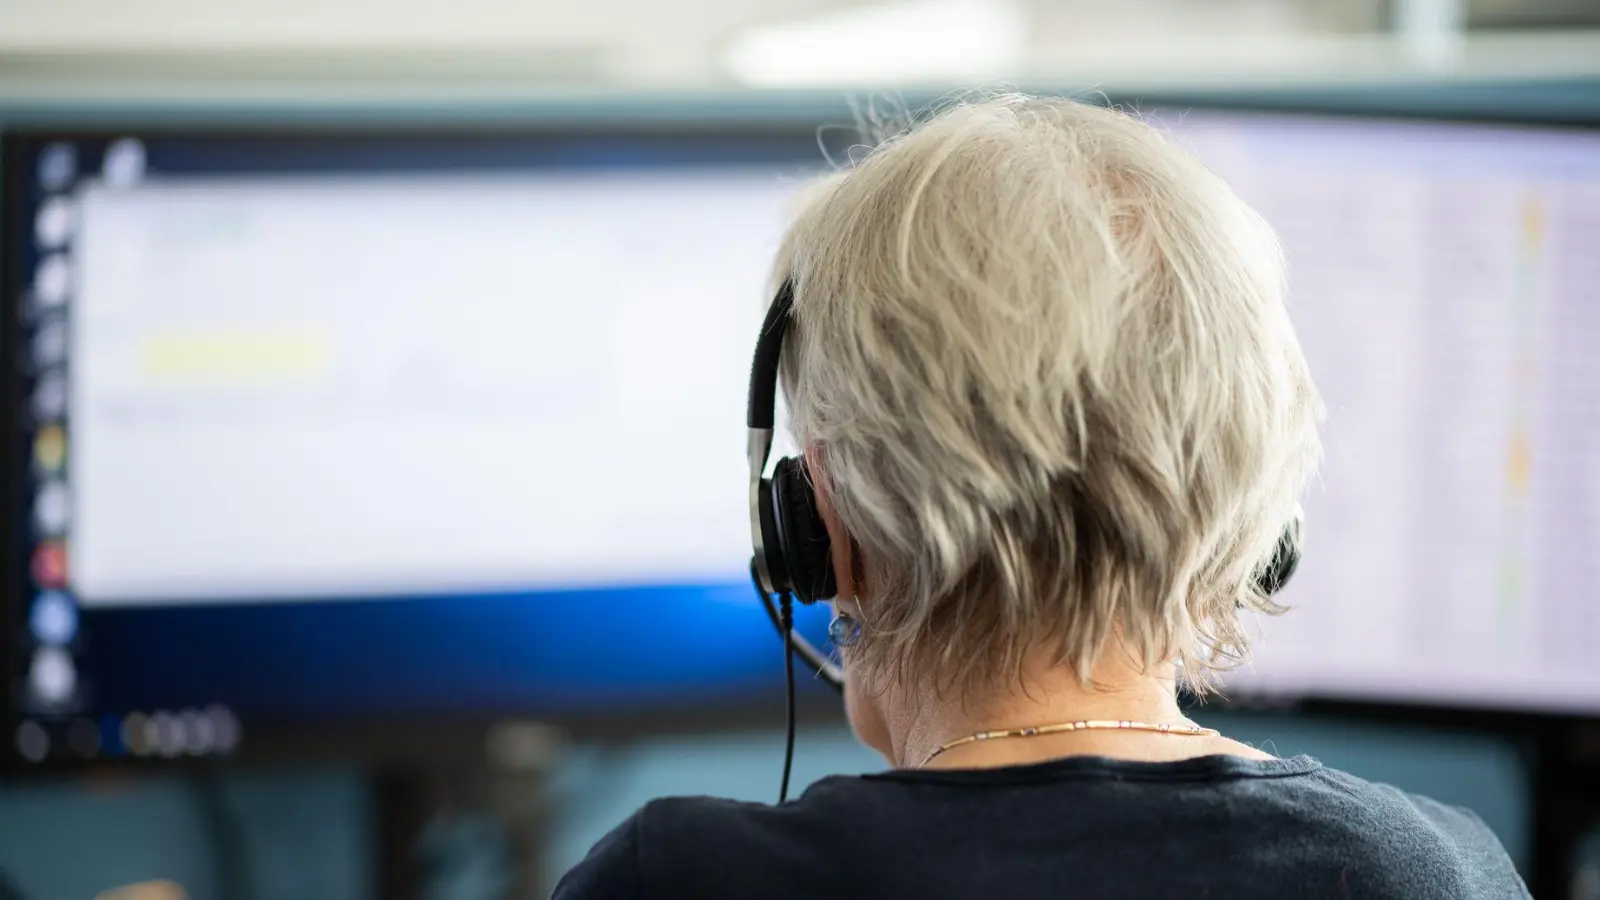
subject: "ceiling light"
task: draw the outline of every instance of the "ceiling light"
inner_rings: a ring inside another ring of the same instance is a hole
[[[789,23],[752,28],[739,36],[729,48],[725,62],[731,74],[742,83],[763,87],[852,86],[889,86],[909,83],[992,81],[1020,72],[1027,45],[1027,19],[1019,4],[1008,0],[909,0],[902,2],[860,7]]]

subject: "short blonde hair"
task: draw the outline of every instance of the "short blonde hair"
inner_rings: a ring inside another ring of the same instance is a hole
[[[956,104],[885,142],[807,196],[780,249],[775,278],[796,284],[795,320],[783,359],[783,383],[795,438],[819,455],[834,509],[860,550],[866,623],[851,665],[963,689],[1016,675],[1025,654],[1043,640],[1086,683],[1114,632],[1147,667],[1175,659],[1193,686],[1247,656],[1242,610],[1282,611],[1254,588],[1253,575],[1270,555],[1318,461],[1320,404],[1285,307],[1283,258],[1271,229],[1219,179],[1154,128],[1121,112],[1072,101],[1008,95]]]

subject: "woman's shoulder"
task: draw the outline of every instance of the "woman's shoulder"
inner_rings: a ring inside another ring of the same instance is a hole
[[[1427,796],[1409,792],[1393,785],[1368,780],[1336,768],[1322,767],[1315,774],[1314,783],[1329,796],[1342,798],[1345,802],[1338,805],[1369,810],[1371,815],[1400,826],[1421,823],[1445,837],[1469,844],[1485,844],[1498,847],[1498,841],[1493,832],[1481,818],[1469,808],[1441,802]]]
[[[778,858],[817,857],[807,864],[790,867],[789,878],[803,878],[804,869],[835,852],[828,836],[839,834],[838,823],[852,819],[851,798],[865,782],[859,778],[835,775],[813,784],[798,798],[779,805],[706,796],[665,797],[650,801],[593,847],[587,857],[564,877],[553,895],[554,900],[625,900],[643,895],[643,885],[671,885],[675,896],[732,896],[729,888],[744,885],[769,897]]]
[[[1351,855],[1372,860],[1393,872],[1409,873],[1409,877],[1434,883],[1457,879],[1461,885],[1460,897],[1529,897],[1514,864],[1493,830],[1472,809],[1442,802],[1383,783],[1370,781],[1337,769],[1323,767],[1310,780],[1320,799],[1315,817],[1323,823],[1322,838],[1351,851]]]
[[[646,840],[676,842],[714,836],[726,837],[741,833],[768,832],[802,828],[807,821],[847,816],[876,802],[864,796],[872,790],[871,780],[859,776],[837,775],[825,777],[809,785],[799,796],[780,804],[709,796],[670,796],[651,800],[636,813],[640,837]]]

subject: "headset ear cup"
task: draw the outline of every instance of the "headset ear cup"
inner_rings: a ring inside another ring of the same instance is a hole
[[[1297,509],[1281,536],[1271,557],[1257,574],[1257,588],[1263,595],[1272,596],[1283,589],[1296,571],[1302,555],[1304,522],[1302,513]]]
[[[802,460],[790,457],[777,461],[771,482],[771,503],[789,587],[796,598],[805,604],[832,598],[838,593],[832,565],[830,540],[818,506],[813,485]]]

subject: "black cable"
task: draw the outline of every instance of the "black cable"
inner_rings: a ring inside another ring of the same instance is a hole
[[[752,583],[759,599],[775,630],[786,644],[790,652],[798,656],[815,674],[817,678],[837,693],[843,693],[843,672],[838,663],[830,659],[820,650],[810,644],[802,635],[791,632],[785,637],[779,606],[762,587],[759,579],[752,566]]]
[[[791,644],[793,627],[793,607],[791,595],[786,591],[780,595],[780,613],[784,647],[786,690],[786,743],[783,769],[778,803],[785,802],[788,794],[796,741],[796,696],[793,653]]]

